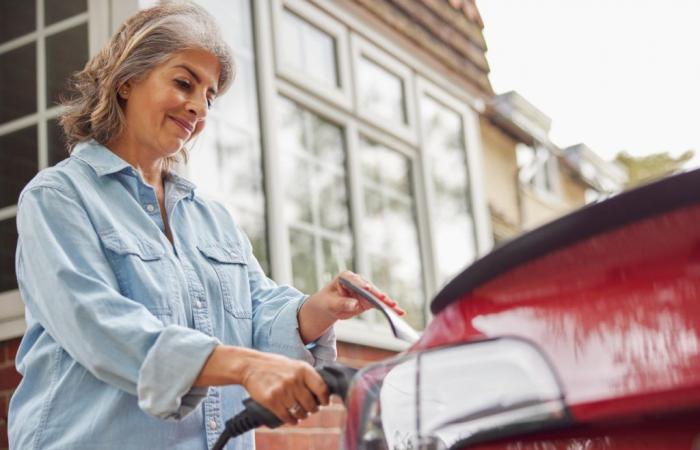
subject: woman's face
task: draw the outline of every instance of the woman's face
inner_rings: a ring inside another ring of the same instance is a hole
[[[143,80],[125,83],[119,90],[120,97],[125,100],[124,109],[126,123],[124,134],[129,143],[152,154],[154,158],[172,156],[180,150],[184,144],[203,129],[208,110],[216,95],[216,89],[220,72],[220,65],[217,57],[204,50],[187,50],[175,54],[171,59],[151,70]]]

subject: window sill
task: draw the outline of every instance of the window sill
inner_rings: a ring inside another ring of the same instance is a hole
[[[13,338],[19,337],[23,335],[26,329],[26,324],[24,318],[24,306],[18,290],[6,291],[0,294],[0,341],[4,341]]]

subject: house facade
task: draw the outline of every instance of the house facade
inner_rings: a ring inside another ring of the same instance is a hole
[[[214,105],[204,134],[196,141],[188,164],[177,169],[196,183],[200,193],[224,203],[252,240],[257,258],[273,279],[313,293],[341,270],[351,269],[368,277],[398,300],[408,312],[407,320],[419,330],[430,320],[428,302],[447,281],[497,242],[585,203],[587,189],[596,189],[596,175],[582,177],[582,162],[591,155],[580,148],[567,154],[555,148],[539,128],[547,122],[520,96],[495,96],[489,81],[483,25],[473,0],[196,0],[219,20],[225,37],[234,49],[238,73],[233,88]],[[0,283],[0,410],[5,415],[7,402],[19,379],[12,364],[19,340],[24,331],[23,307],[17,288],[14,267],[16,200],[23,186],[39,171],[66,157],[56,118],[62,113],[57,103],[68,74],[81,68],[130,14],[154,4],[155,0],[65,0],[60,2],[7,0],[0,15]],[[388,327],[373,313],[338,325],[339,360],[357,367],[400,351],[405,345],[390,336]],[[336,448],[343,419],[343,406],[335,403],[297,428],[258,432],[258,448]],[[527,162],[517,157],[529,147],[534,155]],[[547,197],[547,189],[555,185],[559,202]]]

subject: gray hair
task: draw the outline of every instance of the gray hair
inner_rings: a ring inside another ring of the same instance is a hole
[[[220,65],[220,72],[217,88],[219,96],[230,87],[235,75],[235,67],[231,49],[224,41],[213,17],[201,7],[191,3],[168,3],[142,10],[129,18],[98,53],[88,61],[82,71],[76,72],[70,79],[70,94],[60,102],[67,108],[59,119],[65,133],[69,153],[75,144],[93,139],[104,144],[121,133],[125,125],[125,118],[117,92],[122,85],[130,80],[139,81],[146,77],[152,69],[168,60],[176,53],[190,49],[204,49],[218,58]],[[165,162],[169,166],[178,160],[176,156]],[[185,161],[188,155],[184,149]]]

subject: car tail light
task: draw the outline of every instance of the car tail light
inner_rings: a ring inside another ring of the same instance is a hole
[[[528,342],[513,338],[499,338],[404,355],[366,368],[357,375],[350,392],[348,426],[346,433],[345,448],[364,450],[424,450],[461,448],[472,443],[503,437],[520,432],[551,427],[569,422],[563,394],[556,376],[547,361],[537,348]]]

